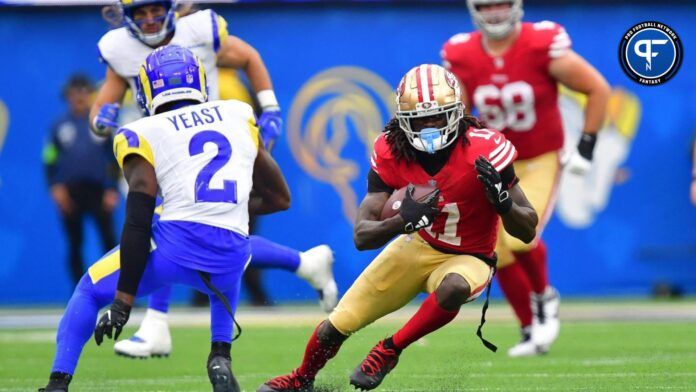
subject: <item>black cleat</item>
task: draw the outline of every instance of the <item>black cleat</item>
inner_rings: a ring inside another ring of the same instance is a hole
[[[291,374],[277,377],[270,380],[265,383],[258,388],[256,392],[313,392],[313,380],[308,379],[301,376],[297,373],[297,370],[293,370]]]
[[[350,384],[361,390],[371,390],[379,386],[388,373],[397,365],[401,351],[396,348],[388,347],[391,344],[385,344],[387,340],[383,340],[374,346],[360,366],[358,366],[350,377]]]
[[[215,356],[210,358],[208,362],[207,368],[209,379],[213,387],[213,392],[240,392],[241,389],[231,370],[231,361],[223,356]]]
[[[52,372],[50,376],[48,384],[43,388],[41,388],[37,391],[42,392],[68,392],[68,386],[72,379],[72,375],[66,373],[58,372]]]

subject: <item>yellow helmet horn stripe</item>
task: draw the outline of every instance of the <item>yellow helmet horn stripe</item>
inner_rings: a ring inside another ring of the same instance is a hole
[[[206,89],[207,83],[206,76],[204,67],[199,58],[197,57],[196,57],[199,68],[199,79],[201,91],[203,95],[206,99],[207,101],[207,87]]]
[[[149,107],[153,100],[151,88],[148,76],[144,65],[141,65],[139,73],[139,79],[142,87],[145,94],[146,101],[146,105]]]

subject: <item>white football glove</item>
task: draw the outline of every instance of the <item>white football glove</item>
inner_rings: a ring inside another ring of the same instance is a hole
[[[580,138],[577,148],[565,156],[563,160],[564,165],[568,172],[575,175],[584,176],[591,170],[591,161],[593,156],[593,152],[597,139],[597,135],[584,132]]]
[[[591,161],[581,156],[577,150],[573,150],[573,152],[569,153],[565,161],[565,169],[570,173],[576,175],[583,176],[587,174],[590,170],[592,165]]]

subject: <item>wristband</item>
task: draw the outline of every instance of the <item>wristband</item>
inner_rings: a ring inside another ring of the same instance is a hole
[[[266,89],[258,92],[257,94],[257,98],[261,107],[264,111],[273,108],[279,109],[279,105],[276,97],[274,91],[270,89]]]
[[[577,147],[578,153],[584,158],[591,161],[593,157],[593,152],[597,139],[597,134],[591,134],[583,132]]]

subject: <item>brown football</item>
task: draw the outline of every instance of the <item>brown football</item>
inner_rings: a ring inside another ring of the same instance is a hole
[[[405,196],[407,187],[405,187],[395,190],[387,201],[383,208],[380,216],[380,220],[390,218],[398,214],[400,210],[401,204]],[[422,184],[420,185],[414,185],[415,188],[413,194],[414,201],[423,201],[430,194],[438,188],[436,186],[427,184]]]

